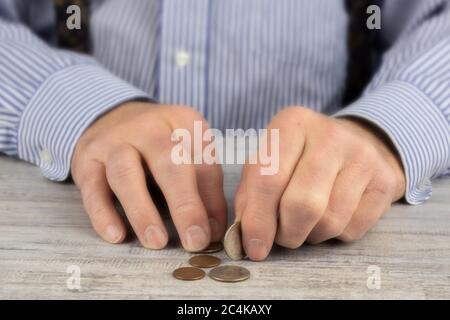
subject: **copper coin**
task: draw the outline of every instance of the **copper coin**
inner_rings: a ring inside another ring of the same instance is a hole
[[[177,279],[187,281],[199,280],[205,277],[205,272],[202,270],[198,268],[192,267],[182,267],[175,270],[174,269],[173,276]]]
[[[218,266],[221,262],[221,259],[218,258],[213,256],[207,255],[199,255],[193,257],[189,259],[189,263],[193,266],[195,267],[206,268],[210,268]]]
[[[242,260],[245,256],[244,250],[241,237],[241,225],[240,221],[237,221],[231,225],[228,229],[224,237],[224,247],[225,251],[229,257],[233,260]]]
[[[237,282],[247,280],[250,276],[249,270],[243,267],[230,265],[220,266],[213,269],[209,272],[209,277],[215,280],[223,282]]]
[[[202,250],[197,252],[198,253],[215,253],[221,251],[223,248],[223,246],[221,242],[212,242],[214,243],[210,243],[208,247]]]

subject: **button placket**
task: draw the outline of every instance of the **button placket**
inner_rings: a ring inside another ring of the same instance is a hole
[[[203,112],[205,107],[207,68],[207,54],[208,10],[209,0],[165,0],[163,9],[161,35],[160,79],[159,90],[159,101],[162,103],[182,104],[192,106]]]

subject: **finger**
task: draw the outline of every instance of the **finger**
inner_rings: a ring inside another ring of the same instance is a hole
[[[296,165],[302,153],[304,140],[303,131],[298,128],[296,123],[287,120],[284,114],[274,118],[274,119],[268,127],[267,135],[261,139],[263,148],[259,148],[259,152],[268,150],[272,157],[279,156],[279,167],[275,174],[267,175],[262,175],[262,170],[265,166],[261,164],[259,155],[257,164],[248,164],[245,168],[246,203],[244,211],[242,215],[242,228],[244,245],[246,252],[250,259],[258,261],[265,259],[272,247],[275,236],[277,224],[277,215],[278,207],[281,196],[289,181]],[[279,141],[273,139],[279,132]],[[273,128],[280,131],[272,131]]]
[[[347,149],[348,154],[345,155],[346,159],[343,164],[344,168],[340,171],[333,186],[327,208],[325,213],[311,231],[307,239],[309,243],[315,244],[337,237],[343,232],[355,211],[367,186],[373,175],[376,156],[371,154],[371,149],[360,149],[353,152]]]
[[[119,243],[123,241],[126,235],[126,229],[120,216],[117,212],[114,207],[111,190],[106,179],[105,167],[100,163],[92,161],[86,169],[88,173],[88,178],[80,181],[80,186],[83,202],[83,203],[93,226],[97,233],[105,240],[111,243]]]
[[[197,121],[197,125],[200,125],[203,135],[201,152],[203,160],[201,164],[195,164],[195,168],[198,190],[199,194],[207,213],[211,232],[211,241],[216,242],[222,239],[226,229],[227,223],[227,205],[223,188],[223,174],[221,165],[218,162],[218,155],[222,146],[222,141],[216,141],[217,136],[214,135],[212,130],[205,131],[208,127],[206,121]],[[195,149],[195,141],[191,141],[191,148]],[[184,123],[185,126],[189,126],[189,123]]]
[[[221,240],[225,232],[227,224],[227,206],[223,188],[223,176],[221,167],[217,164],[209,165],[204,164],[202,165],[196,165],[196,173],[198,189],[200,196],[207,213],[211,232],[211,241],[216,242]]]
[[[332,152],[325,148],[317,148],[306,145],[304,155],[297,166],[289,184],[282,197],[280,203],[278,227],[276,241],[279,245],[290,248],[297,248],[302,245],[310,232],[325,213],[333,186],[337,175],[340,169],[339,161],[330,161],[330,158],[336,158]]]
[[[381,174],[375,177],[368,186],[362,197],[357,209],[346,227],[338,238],[343,241],[353,241],[362,238],[390,208],[393,198],[395,182],[389,177],[383,178]]]
[[[137,150],[130,146],[124,146],[113,151],[107,158],[106,167],[107,179],[110,186],[122,205],[129,220],[136,234],[143,246],[153,249],[160,249],[166,246],[168,239],[168,234],[161,218],[155,206],[152,201],[148,192],[144,170],[142,166],[141,158]]]
[[[174,143],[170,141],[170,132],[167,134],[161,133],[159,138],[155,136],[145,143],[142,140],[140,149],[149,168],[156,182],[160,188],[167,202],[174,223],[184,248],[189,251],[198,251],[203,249],[209,244],[211,237],[210,227],[206,210],[198,191],[196,175],[194,165],[188,164],[176,164],[171,157],[172,148],[174,147]],[[190,153],[188,149],[184,151]]]
[[[332,191],[328,207],[323,215],[310,232],[307,238],[309,243],[316,244],[339,236],[343,231],[349,222],[361,198],[361,196],[367,184],[362,181],[357,180],[352,183],[342,172],[337,178]]]
[[[235,197],[234,202],[234,209],[235,217],[234,221],[240,221],[242,220],[242,216],[245,209],[247,194],[246,192],[247,188],[246,182],[247,180],[247,176],[246,172],[248,172],[248,170],[246,170],[246,165],[244,165],[242,169],[239,186],[238,186]]]

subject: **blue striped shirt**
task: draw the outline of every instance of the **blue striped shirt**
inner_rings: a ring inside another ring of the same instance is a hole
[[[54,180],[64,180],[70,172],[70,159],[78,138],[95,119],[123,102],[138,99],[150,99],[161,103],[190,105],[200,111],[214,128],[263,128],[273,115],[285,106],[302,105],[330,115],[361,117],[379,126],[391,139],[399,152],[407,178],[406,200],[413,205],[430,197],[432,179],[450,172],[450,0],[388,0],[383,7],[381,25],[382,40],[385,48],[378,70],[361,97],[349,106],[342,105],[347,59],[346,41],[348,17],[342,0],[92,0],[91,29],[93,57],[56,48],[53,6],[51,0],[0,0],[0,152],[37,164],[47,178]]]

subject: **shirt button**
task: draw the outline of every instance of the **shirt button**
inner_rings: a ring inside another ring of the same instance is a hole
[[[176,51],[175,60],[178,67],[183,67],[189,64],[191,59],[190,54],[187,52],[183,50]]]
[[[42,162],[48,165],[52,165],[51,164],[53,160],[52,157],[50,153],[47,149],[44,149],[40,151],[40,158]]]

